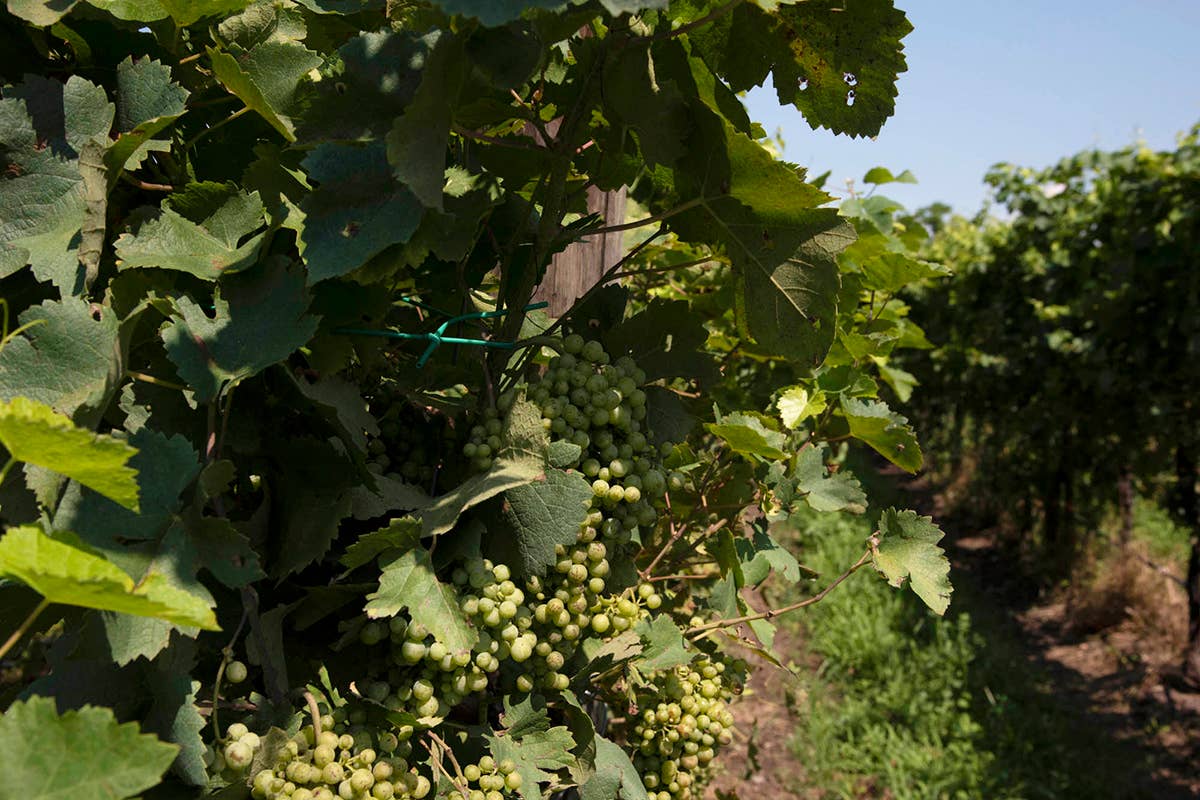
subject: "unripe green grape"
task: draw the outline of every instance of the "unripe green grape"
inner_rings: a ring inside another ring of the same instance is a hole
[[[246,680],[248,676],[248,670],[246,666],[243,662],[235,660],[230,662],[227,666],[224,673],[225,678],[234,684],[239,684]]]
[[[242,723],[233,723],[228,727],[226,732],[227,738],[234,740],[239,740],[249,732],[247,726]]]

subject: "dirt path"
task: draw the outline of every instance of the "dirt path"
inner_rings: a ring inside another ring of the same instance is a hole
[[[1062,769],[1066,775],[1082,775],[1099,767],[1122,777],[1109,796],[1115,800],[1186,800],[1200,797],[1200,694],[1187,693],[1171,680],[1174,653],[1157,638],[1147,635],[1147,621],[1132,618],[1089,634],[1076,631],[1079,610],[1056,598],[1042,595],[1034,583],[1016,569],[991,532],[980,532],[946,515],[939,497],[919,480],[902,486],[905,503],[937,516],[948,532],[946,547],[954,568],[957,608],[967,611],[985,642],[983,658],[999,659],[1029,685],[1029,713],[1046,713],[1060,727],[1045,729],[1068,732],[1055,741],[1062,751]],[[826,796],[819,787],[805,786],[803,769],[788,746],[801,720],[792,710],[796,685],[782,671],[763,668],[753,678],[750,692],[733,707],[742,734],[722,758],[724,771],[706,793],[710,800],[734,791],[744,800],[763,798],[820,798]],[[799,664],[811,660],[798,637],[779,642],[778,651]],[[863,797],[891,797],[885,787],[868,788]],[[1062,793],[1064,800],[1078,795]]]

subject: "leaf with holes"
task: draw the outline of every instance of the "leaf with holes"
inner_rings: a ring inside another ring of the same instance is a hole
[[[576,743],[567,727],[559,726],[544,730],[528,729],[519,737],[508,731],[485,735],[490,751],[497,762],[510,758],[516,765],[516,771],[522,776],[522,784],[518,791],[525,800],[539,800],[542,796],[539,784],[553,780],[555,772],[574,765],[575,757],[570,751]]]

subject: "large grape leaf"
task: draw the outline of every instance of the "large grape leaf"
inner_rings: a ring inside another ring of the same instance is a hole
[[[119,269],[149,267],[183,271],[207,280],[215,280],[224,275],[244,270],[255,264],[266,232],[260,233],[239,244],[242,239],[265,224],[264,206],[256,193],[238,193],[202,220],[194,221],[173,208],[164,207],[158,218],[146,221],[135,233],[124,233],[115,242]]]
[[[59,501],[54,519],[55,528],[75,531],[89,546],[106,553],[123,543],[147,541],[160,538],[170,526],[180,506],[182,492],[196,479],[201,469],[200,458],[187,439],[180,435],[167,436],[151,428],[143,427],[128,440],[137,453],[129,460],[129,467],[136,472],[139,510],[135,513],[94,492],[75,484],[68,485]]]
[[[137,451],[124,441],[76,427],[69,419],[43,404],[24,398],[19,397],[0,403],[0,441],[15,461],[36,465],[73,479],[135,512],[139,506],[136,471],[127,464]]]
[[[489,471],[470,477],[453,491],[439,497],[420,513],[426,536],[439,535],[450,530],[463,512],[505,491],[530,483],[544,474],[548,463],[546,432],[542,425],[540,409],[534,404],[522,400],[515,403],[505,421],[505,428],[502,433],[503,445]]]
[[[461,14],[477,18],[486,26],[498,26],[512,21],[520,17],[525,11],[536,9],[560,10],[572,5],[582,5],[587,0],[433,0],[434,4],[451,14]],[[641,10],[667,7],[667,0],[601,0],[601,4],[613,17],[625,13],[634,13]]]
[[[89,192],[81,170],[80,157],[86,148],[91,154],[87,163],[96,170],[96,150],[108,146],[115,110],[103,89],[75,75],[64,84],[49,78],[29,74],[25,82],[5,91],[5,97],[0,100],[0,151],[4,151],[6,168],[0,181],[0,278],[30,264],[37,279],[53,281],[64,294],[78,293],[84,286],[86,271],[80,261],[81,231],[89,211]]]
[[[550,469],[545,472],[544,478],[511,488],[504,492],[503,515],[515,534],[516,566],[522,575],[528,576],[541,574],[558,560],[555,554],[557,545],[567,546],[576,542],[581,524],[586,519],[593,494],[590,484],[578,472]]]
[[[34,525],[8,529],[0,539],[0,575],[17,579],[40,593],[51,602],[163,619],[176,624],[219,631],[213,611],[205,600],[174,585],[160,573],[153,573],[138,584],[117,566],[84,548],[83,543],[73,534],[59,531],[54,539]]]
[[[285,359],[307,342],[316,331],[318,318],[307,313],[310,300],[301,272],[281,259],[273,259],[256,269],[221,282],[214,294],[212,316],[199,304],[186,297],[177,299],[178,317],[162,331],[162,337],[168,353],[179,374],[195,391],[196,401],[211,401],[227,383],[252,376],[269,366]]]
[[[423,208],[416,196],[393,177],[384,145],[377,142],[363,146],[321,144],[304,159],[303,165],[309,176],[319,186],[300,203],[306,217],[300,243],[311,283],[350,273],[392,245],[407,242],[421,221]]]
[[[682,155],[689,125],[687,110],[682,94],[674,81],[656,81],[652,52],[647,47],[626,47],[606,61],[603,75],[605,96],[614,121],[628,126],[636,132],[640,150],[649,165],[671,165]]]
[[[27,21],[39,27],[48,27],[55,24],[75,6],[78,0],[54,0],[50,3],[45,0],[7,0],[7,8],[10,13]]]
[[[623,748],[604,737],[596,736],[595,741],[596,747],[594,775],[579,788],[580,800],[649,800],[649,796],[637,770]]]
[[[763,84],[770,73],[780,102],[795,105],[814,129],[821,127],[855,136],[874,136],[894,110],[898,74],[907,70],[901,39],[913,29],[902,11],[895,9],[892,0],[866,0],[845,5],[841,0],[808,0],[802,3],[777,3],[768,9],[754,3],[742,3],[732,12],[689,34],[694,50],[737,92]],[[693,2],[679,3],[685,11],[697,4]],[[672,13],[682,13],[673,6]]]
[[[412,620],[423,624],[452,652],[473,647],[479,638],[463,616],[454,590],[437,579],[429,552],[420,543],[419,531],[411,527],[406,529],[405,548],[403,552],[382,558],[379,589],[367,596],[365,611],[371,618],[390,617],[407,608]]]
[[[345,67],[336,81],[323,80],[308,87],[310,100],[299,123],[297,135],[301,141],[313,144],[337,141],[368,141],[383,138],[389,131],[396,117],[402,114],[411,101],[421,81],[423,65],[440,34],[436,29],[421,36],[411,31],[382,30],[363,32],[349,40],[337,50],[337,57]]]
[[[120,324],[111,307],[93,307],[82,299],[68,296],[59,301],[48,300],[23,312],[19,319],[24,334],[8,339],[0,353],[0,399],[10,399],[21,396],[46,404],[86,425],[94,423],[107,406],[121,376]]]
[[[949,605],[952,588],[949,579],[950,564],[942,548],[937,546],[944,534],[932,521],[931,517],[922,517],[912,510],[900,511],[889,507],[880,518],[878,541],[872,544],[873,565],[893,586],[900,587],[907,578],[913,591],[938,615],[944,614]]]
[[[463,40],[455,35],[442,35],[437,40],[426,62],[421,82],[410,104],[396,120],[387,137],[387,156],[397,178],[427,207],[443,211],[443,188],[445,181],[446,154],[454,106],[465,76],[466,67]]]
[[[295,141],[295,124],[291,117],[297,90],[307,74],[323,62],[319,54],[294,41],[265,41],[248,50],[237,48],[232,52],[225,52],[209,47],[208,52],[215,77],[232,93],[279,131],[289,141]]]
[[[923,456],[915,433],[905,417],[893,411],[882,401],[861,400],[854,398],[845,398],[842,402],[842,412],[849,426],[851,435],[867,444],[893,463],[909,472],[916,472],[923,465]]]
[[[360,484],[358,473],[337,439],[323,440],[311,437],[290,437],[274,446],[274,452],[282,467],[275,489],[278,493],[277,505],[282,515],[280,530],[287,533],[278,541],[278,551],[269,571],[279,578],[301,569],[326,553],[338,533],[340,522],[351,514],[353,491]]]
[[[819,364],[833,342],[840,280],[835,255],[855,238],[852,226],[840,220],[834,210],[820,207],[831,199],[711,109],[697,104],[692,111],[695,128],[687,154],[676,173],[676,187],[683,212],[670,217],[668,224],[683,240],[723,245],[739,274],[736,296],[737,317],[744,332],[766,350],[809,366]],[[683,69],[696,69],[693,61],[686,68],[667,60],[663,64],[681,81]]]
[[[145,57],[134,60],[131,55],[117,65],[116,130],[119,135],[104,154],[109,190],[114,186],[122,169],[134,169],[140,161],[147,142],[184,113],[189,92],[171,80],[171,70],[169,66]]]
[[[177,755],[178,748],[139,731],[136,723],[118,724],[110,710],[90,706],[58,716],[53,698],[34,696],[11,705],[0,719],[0,757],[6,765],[2,796],[27,800],[55,800],[66,797],[82,800],[124,800],[155,786]]]
[[[526,726],[522,736],[516,736],[511,730],[484,735],[492,754],[497,761],[511,759],[516,765],[516,771],[522,776],[522,784],[518,791],[525,800],[541,800],[540,784],[552,780],[556,771],[574,765],[575,757],[571,752],[576,743],[569,730],[563,725],[542,730],[540,726]]]

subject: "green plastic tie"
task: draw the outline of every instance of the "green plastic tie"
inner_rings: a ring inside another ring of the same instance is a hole
[[[466,338],[446,335],[446,330],[452,325],[469,320],[494,318],[506,315],[508,310],[476,312],[454,316],[407,297],[400,297],[402,301],[419,308],[450,317],[433,331],[419,334],[388,330],[349,328],[344,327],[335,329],[336,334],[371,336],[404,340],[427,340],[428,345],[416,363],[418,369],[423,368],[439,346],[443,344],[453,344],[485,347],[495,349],[513,350],[519,346],[516,342],[497,341]],[[524,312],[548,307],[548,302],[538,302],[525,306]]]

